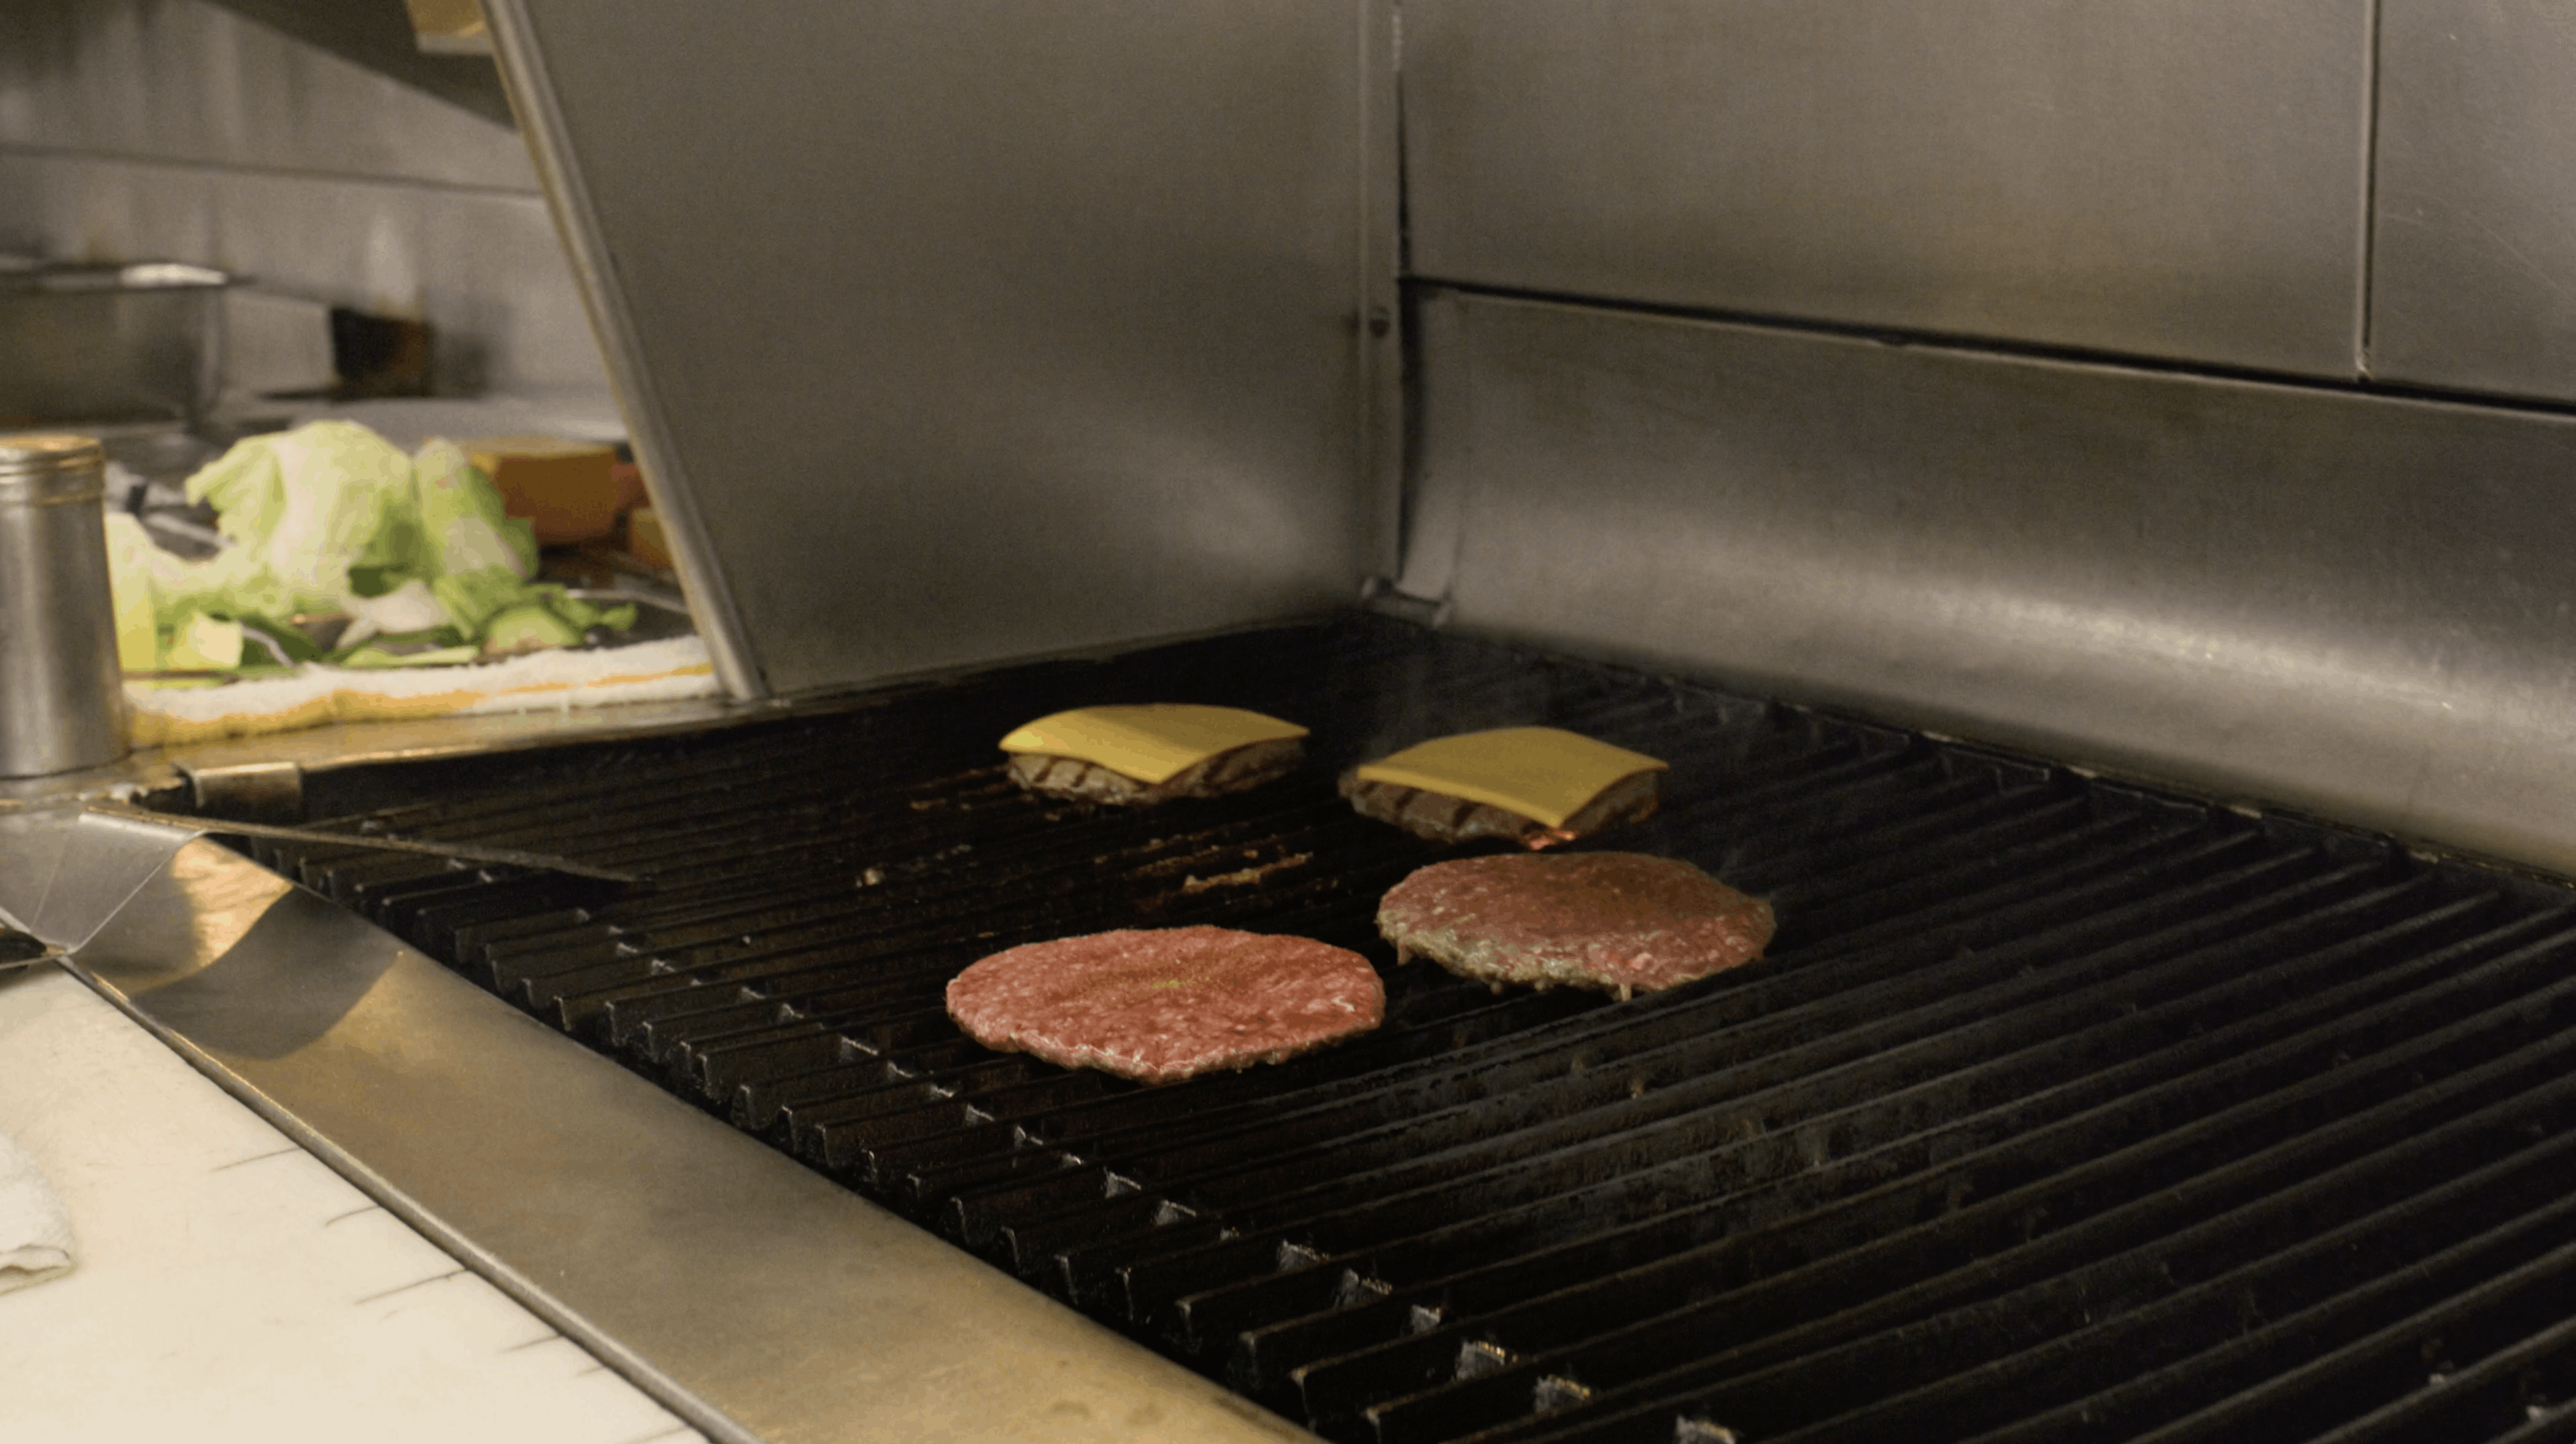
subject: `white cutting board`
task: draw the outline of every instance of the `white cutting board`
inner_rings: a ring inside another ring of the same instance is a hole
[[[695,1444],[702,1436],[380,1207],[57,967],[0,977],[0,1128],[34,1156],[63,1198],[76,1238],[72,1273],[0,1296],[0,1437],[76,1444],[176,1440],[270,1444],[472,1440],[503,1444]]]

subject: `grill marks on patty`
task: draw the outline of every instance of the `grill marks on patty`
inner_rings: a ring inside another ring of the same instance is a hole
[[[1436,842],[1456,843],[1488,838],[1512,842],[1536,850],[1651,816],[1658,806],[1661,772],[1642,772],[1616,782],[1557,827],[1506,809],[1434,791],[1359,779],[1355,772],[1342,776],[1340,790],[1359,813]]]
[[[1077,759],[1040,753],[1014,753],[1009,766],[1010,777],[1019,785],[1036,793],[1117,806],[1148,806],[1181,797],[1211,797],[1252,788],[1291,771],[1304,757],[1303,739],[1291,738],[1247,744],[1212,756],[1159,783],[1142,782],[1099,765]]]
[[[1627,995],[1675,986],[1757,958],[1775,931],[1769,904],[1726,886],[1686,861],[1629,853],[1599,852],[1558,855],[1506,855],[1443,862],[1418,870],[1385,894],[1378,912],[1379,932],[1397,947],[1400,962],[1421,955],[1462,976],[1490,982],[1591,987]]]
[[[949,1014],[979,1044],[1005,1051],[1023,1051],[1066,1067],[1089,1067],[1150,1083],[1173,1082],[1207,1072],[1278,1062],[1377,1027],[1384,1019],[1385,991],[1373,967],[1357,953],[1304,938],[1256,934],[1202,925],[1175,929],[1114,931],[1016,947],[983,959],[949,982],[946,995]]]

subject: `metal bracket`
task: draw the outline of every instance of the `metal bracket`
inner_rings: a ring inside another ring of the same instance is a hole
[[[1383,576],[1370,576],[1363,584],[1360,600],[1362,607],[1366,610],[1437,629],[1445,625],[1454,609],[1448,599],[1418,596],[1401,590],[1395,582]]]

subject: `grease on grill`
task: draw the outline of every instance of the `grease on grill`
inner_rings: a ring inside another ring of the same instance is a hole
[[[1185,876],[1182,886],[1183,894],[1194,894],[1218,888],[1247,887],[1259,884],[1275,872],[1308,864],[1312,861],[1312,853],[1302,852],[1262,862],[1256,862],[1240,869],[1203,878],[1195,875]],[[1258,857],[1258,852],[1247,852],[1247,856]]]

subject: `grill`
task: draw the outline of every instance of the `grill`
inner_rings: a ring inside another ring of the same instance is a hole
[[[1950,741],[1364,615],[873,695],[838,711],[690,737],[316,775],[307,806],[337,829],[542,850],[649,876],[642,889],[415,856],[256,841],[253,855],[368,916],[564,1031],[1077,1307],[1334,1439],[1374,1441],[2576,1439],[2576,917],[2564,888],[2296,818],[2242,813]],[[1763,962],[1627,1004],[1584,993],[1491,992],[1426,966],[1399,970],[1371,926],[1376,896],[1442,850],[1354,816],[1331,790],[1340,767],[1440,731],[1537,721],[1669,759],[1666,810],[1602,844],[1684,857],[1773,902],[1782,930]],[[1290,1064],[1153,1089],[980,1049],[947,1023],[940,990],[969,961],[1015,943],[1115,927],[1207,922],[1312,936],[1368,954],[1390,985],[1381,1032]],[[1265,709],[1315,726],[1303,771],[1246,795],[1126,814],[1028,798],[1003,779],[992,741],[1017,722],[1070,705],[1195,700]]]
[[[1307,0],[637,7],[614,0],[483,0],[500,66],[724,699],[599,717],[483,715],[206,744],[0,792],[132,791],[207,811],[486,848],[481,861],[259,842],[253,853],[319,893],[131,809],[0,806],[0,910],[395,1214],[725,1444],[850,1437],[1249,1444],[1295,1432],[1245,1397],[1336,1440],[2576,1440],[2568,1132],[2576,915],[2551,877],[2477,867],[2304,814],[2576,878],[2576,526],[2565,166],[2567,37],[2532,5],[1969,4]],[[1371,925],[1381,891],[1442,851],[1355,817],[1330,785],[1342,766],[1442,732],[1549,722],[1671,760],[1667,811],[1608,844],[1687,858],[1771,900],[1784,925],[1767,960],[1664,995],[1499,994],[1393,961]],[[947,978],[1010,944],[1118,927],[1209,921],[1358,947],[1390,981],[1385,1029],[1293,1064],[1149,1090],[967,1045],[940,1007]],[[1035,801],[1005,783],[994,740],[1060,707],[1151,700],[1241,704],[1318,726],[1304,771],[1244,796],[1127,814]],[[1891,719],[2268,806],[2225,806],[1855,718]],[[487,861],[568,854],[634,887]]]

